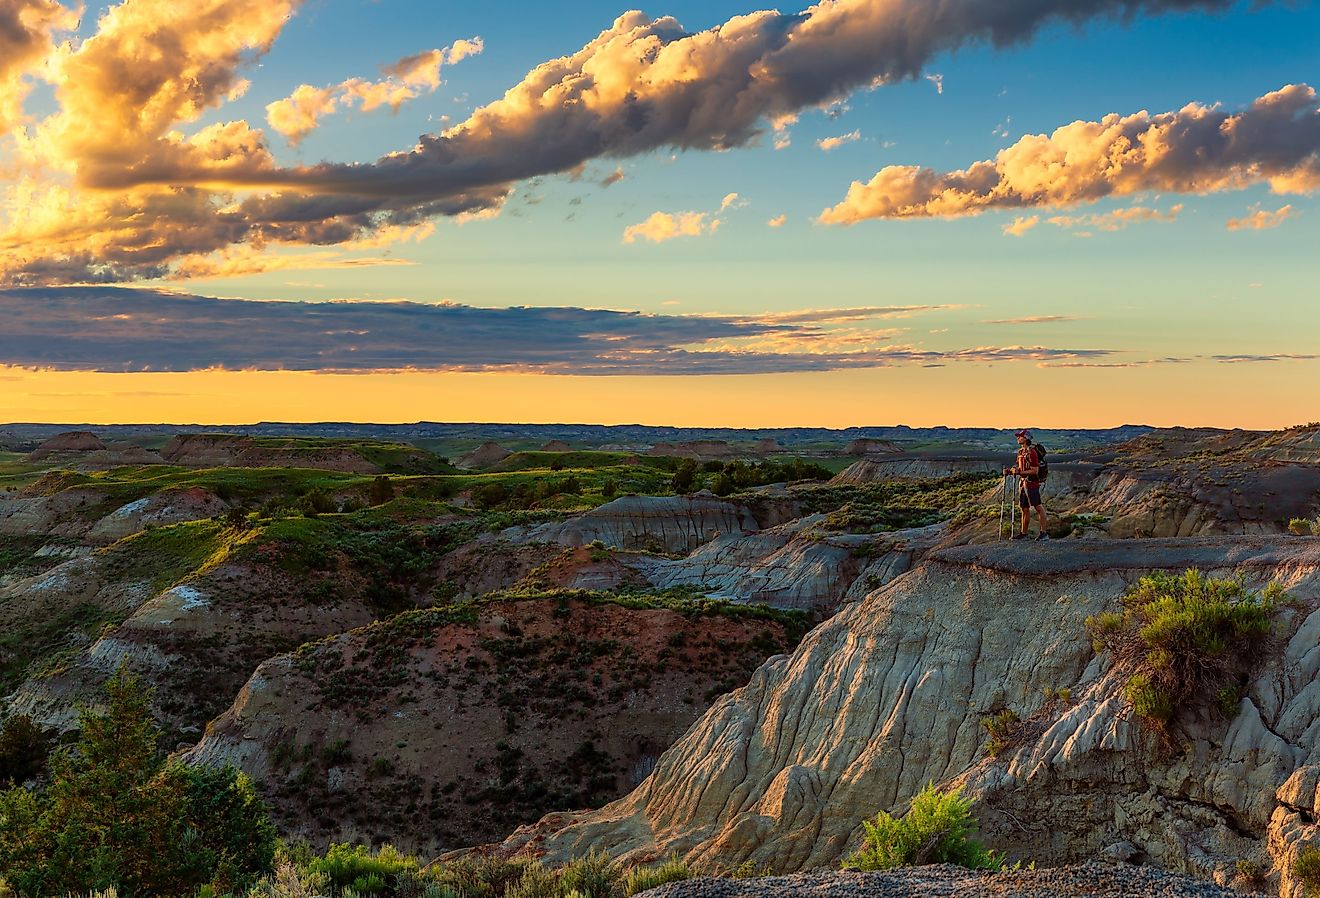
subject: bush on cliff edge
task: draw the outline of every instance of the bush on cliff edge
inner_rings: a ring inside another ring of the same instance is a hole
[[[1247,589],[1240,580],[1209,578],[1194,568],[1179,576],[1159,572],[1141,578],[1122,599],[1122,612],[1106,612],[1087,618],[1086,625],[1096,651],[1110,651],[1115,666],[1127,674],[1125,696],[1135,712],[1167,736],[1169,723],[1180,709],[1199,703],[1211,703],[1227,716],[1235,714],[1248,669],[1271,632],[1273,615],[1286,598],[1278,584],[1270,584],[1260,595]]]

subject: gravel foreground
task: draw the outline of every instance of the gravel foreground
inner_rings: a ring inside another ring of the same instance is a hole
[[[1242,898],[1239,892],[1152,868],[1094,863],[1046,869],[995,872],[973,871],[951,865],[935,865],[872,873],[840,872],[817,872],[774,877],[739,879],[695,879],[668,884],[642,893],[647,898],[1077,898],[1081,896],[1101,896],[1119,898]]]

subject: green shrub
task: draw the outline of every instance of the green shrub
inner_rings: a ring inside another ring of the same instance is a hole
[[[1021,729],[1021,720],[1018,714],[1010,709],[1004,709],[996,714],[982,718],[981,725],[986,730],[989,737],[985,747],[988,754],[997,758],[1002,752],[1013,744]]]
[[[997,869],[1003,866],[1003,858],[971,838],[976,826],[971,814],[971,802],[962,796],[960,788],[942,794],[930,783],[913,798],[909,811],[899,820],[882,811],[874,821],[864,821],[865,835],[862,846],[842,863],[843,869],[870,871],[929,864],[950,863],[974,869]]]
[[[614,863],[609,855],[603,852],[594,851],[571,862],[559,870],[559,891],[561,895],[571,892],[576,892],[584,898],[614,898],[617,883],[623,875],[621,869]]]
[[[80,738],[75,748],[58,751],[50,759],[50,785],[38,792],[16,787],[0,793],[0,868],[21,894],[52,895],[117,887],[136,898],[193,894],[204,884],[222,889],[241,888],[270,870],[275,838],[263,807],[246,779],[232,770],[200,771],[166,763],[156,748],[161,734],[150,716],[149,693],[122,667],[106,685],[105,711],[81,713]]]
[[[400,852],[388,843],[375,852],[361,845],[351,846],[345,843],[336,843],[331,845],[324,856],[313,860],[305,867],[310,874],[324,876],[332,890],[340,892],[348,888],[359,894],[382,894],[385,890],[385,884],[401,874],[414,873],[419,869],[418,860]]]
[[[396,495],[390,479],[387,475],[382,474],[377,476],[370,485],[368,493],[368,501],[371,506],[379,506],[391,501]]]
[[[1313,525],[1310,520],[1303,518],[1292,518],[1288,524],[1288,530],[1291,534],[1301,536],[1308,536],[1313,535],[1314,531]]]
[[[623,893],[626,898],[667,883],[685,880],[691,878],[693,874],[687,863],[679,858],[677,854],[673,854],[663,862],[653,866],[632,868],[624,877],[622,883]]]
[[[54,732],[42,727],[25,715],[15,715],[5,720],[0,730],[0,787],[20,784],[41,774],[45,769],[53,741]]]
[[[1292,872],[1297,881],[1302,885],[1307,896],[1320,895],[1320,845],[1311,844],[1300,849],[1292,865]]]
[[[562,898],[554,872],[545,868],[540,862],[532,862],[525,866],[520,877],[508,887],[504,894],[504,898]]]
[[[1235,713],[1240,689],[1250,666],[1271,633],[1273,616],[1284,597],[1282,590],[1273,583],[1259,595],[1246,589],[1241,580],[1208,578],[1195,569],[1179,576],[1157,573],[1142,578],[1123,598],[1123,612],[1104,612],[1087,619],[1086,625],[1096,651],[1110,651],[1116,666],[1127,673],[1124,695],[1135,712],[1167,736],[1167,726],[1179,709],[1191,703],[1213,705],[1225,713]]]

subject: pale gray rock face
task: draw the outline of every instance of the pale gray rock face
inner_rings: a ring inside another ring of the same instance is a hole
[[[627,561],[656,587],[695,586],[713,596],[735,601],[832,615],[839,606],[883,585],[910,568],[914,557],[933,546],[946,530],[941,526],[881,534],[821,534],[816,530],[824,515],[811,515],[784,525],[750,533],[722,536],[680,559],[636,558]]]
[[[733,866],[747,860],[783,871],[833,864],[858,843],[861,822],[882,809],[897,813],[925,783],[962,784],[977,801],[985,841],[1018,857],[1054,865],[1098,856],[1109,846],[1128,841],[1138,856],[1164,868],[1227,881],[1241,857],[1270,872],[1279,895],[1299,894],[1285,871],[1300,845],[1314,838],[1320,778],[1320,539],[1238,538],[1128,541],[1095,540],[935,549],[916,568],[856,602],[813,631],[793,654],[768,660],[745,688],[725,696],[660,759],[653,774],[632,794],[597,811],[557,815],[511,836],[504,848],[544,851],[553,862],[597,848],[635,861],[676,851],[694,862]],[[1193,566],[1217,575],[1241,574],[1253,588],[1277,580],[1298,602],[1280,613],[1278,643],[1262,656],[1233,721],[1202,714],[1179,721],[1181,750],[1165,751],[1124,707],[1120,679],[1092,649],[1083,624],[1087,616],[1115,606],[1129,584],[1153,569],[1180,571]],[[995,760],[985,756],[982,717],[1008,707],[1027,721],[1027,736]],[[1046,697],[1062,687],[1068,700]]]
[[[566,521],[504,531],[507,539],[516,542],[543,542],[569,546],[582,546],[598,540],[607,546],[625,549],[685,554],[721,536],[760,531],[760,526],[748,507],[718,499],[697,496],[653,497],[628,496],[616,499],[585,514]]]

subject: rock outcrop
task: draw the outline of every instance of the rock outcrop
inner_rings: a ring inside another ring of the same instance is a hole
[[[657,497],[627,496],[616,499],[589,512],[565,521],[511,529],[504,534],[510,541],[555,543],[564,546],[579,546],[599,541],[608,546],[624,549],[684,554],[722,535],[757,531],[761,528],[750,508],[712,497],[692,496]]]
[[[675,443],[659,443],[650,448],[646,454],[652,456],[688,457],[700,460],[721,460],[733,458],[737,454],[732,445],[723,440],[697,440]]]
[[[460,468],[469,469],[480,469],[494,466],[514,453],[494,442],[488,441],[455,460],[455,465]]]
[[[881,456],[899,453],[903,450],[893,441],[868,438],[850,440],[843,450],[842,455],[856,457],[877,455]]]
[[[89,431],[73,431],[60,434],[45,441],[28,455],[28,460],[33,462],[42,460],[54,454],[61,453],[81,453],[105,450],[107,445]]]
[[[680,559],[638,557],[625,561],[656,587],[693,586],[710,595],[736,601],[811,612],[825,617],[833,613],[853,592],[858,582],[873,590],[909,569],[916,555],[934,545],[944,530],[940,527],[883,534],[821,534],[815,530],[824,516],[814,514],[768,530],[722,536]]]
[[[983,834],[991,845],[1045,864],[1082,860],[1124,840],[1160,866],[1206,878],[1230,874],[1240,857],[1267,869],[1285,867],[1301,843],[1316,836],[1320,745],[1320,539],[1237,539],[1103,540],[1033,545],[969,546],[935,550],[916,568],[851,605],[812,632],[793,654],[766,662],[746,687],[720,700],[658,763],[653,775],[630,795],[597,811],[557,815],[514,833],[502,850],[534,850],[556,860],[597,848],[634,860],[678,852],[695,862],[728,865],[750,860],[783,871],[833,863],[857,842],[861,821],[881,810],[898,811],[924,783],[963,784],[980,803]],[[1128,714],[1106,656],[1096,656],[1085,631],[1085,617],[1115,606],[1128,585],[1152,569],[1189,569],[1244,577],[1254,587],[1276,580],[1295,600],[1280,613],[1278,643],[1262,658],[1232,721],[1199,715],[1179,720],[1181,750],[1168,753]],[[982,716],[1010,708],[1031,724],[1022,742],[996,759],[986,757]]]

